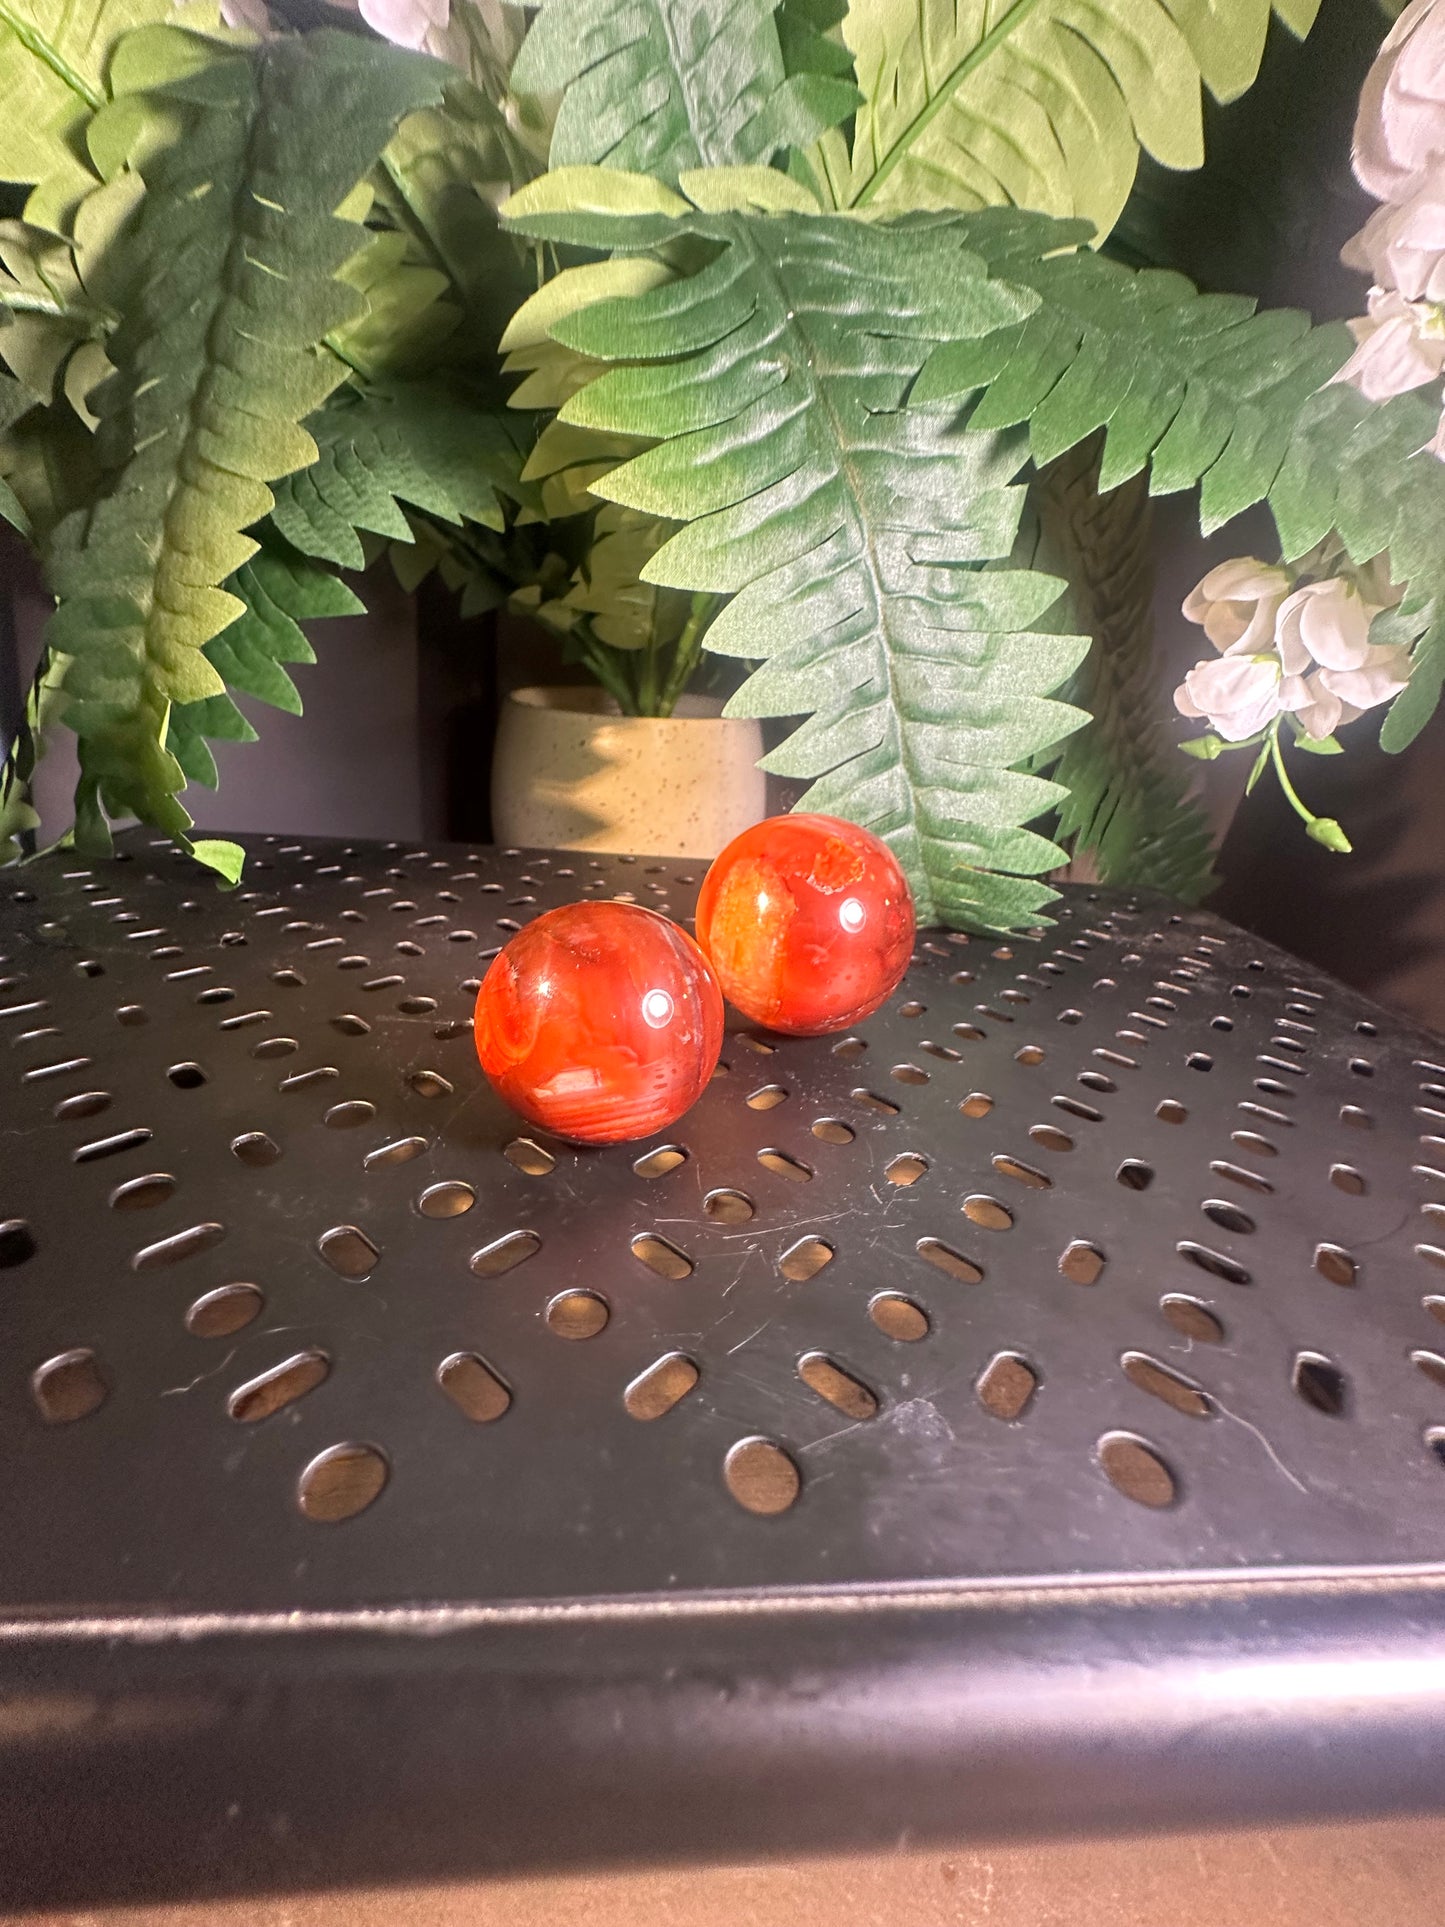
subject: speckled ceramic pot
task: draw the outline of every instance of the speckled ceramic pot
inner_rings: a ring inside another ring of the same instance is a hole
[[[723,718],[717,698],[683,697],[671,718],[626,718],[600,689],[527,687],[514,690],[504,703],[496,741],[491,794],[494,837],[499,843],[583,850],[683,855],[710,860],[737,833],[766,815],[765,777],[756,765],[764,750],[756,720]]]

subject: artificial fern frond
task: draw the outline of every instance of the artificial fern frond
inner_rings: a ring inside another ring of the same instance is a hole
[[[551,167],[593,163],[655,175],[675,183],[683,171],[714,165],[766,163],[782,148],[805,145],[852,111],[858,92],[845,77],[813,71],[786,73],[775,17],[778,0],[545,0],[514,65],[512,84],[519,93],[563,95],[552,134]]]
[[[286,665],[315,663],[315,653],[299,624],[312,619],[364,613],[363,604],[333,573],[286,551],[272,539],[226,583],[227,591],[241,604],[241,614],[205,647],[206,658],[226,686],[225,693],[171,707],[167,745],[191,781],[215,788],[217,771],[206,740],[252,741],[257,733],[231,698],[233,693],[251,696],[291,714],[302,714],[302,701]]]
[[[767,764],[778,772],[815,779],[803,802],[871,826],[888,840],[908,873],[921,917],[1001,930],[1031,919],[1052,894],[1036,877],[1063,860],[1052,844],[1021,826],[1062,799],[1061,790],[1015,768],[1077,727],[1082,716],[1048,696],[1079,662],[1086,643],[1036,626],[1063,586],[1050,577],[983,565],[1010,554],[1023,496],[1011,482],[1023,453],[1017,438],[961,433],[953,410],[908,410],[904,400],[935,343],[987,332],[1028,311],[1036,298],[986,278],[957,221],[932,219],[896,228],[825,216],[684,213],[677,223],[716,257],[695,274],[632,298],[611,298],[563,318],[555,329],[566,345],[615,366],[569,400],[561,421],[658,444],[594,483],[594,491],[640,512],[685,522],[645,571],[650,582],[733,597],[706,635],[709,649],[763,662],[729,707],[743,715],[813,714]],[[508,215],[527,228],[529,200],[551,207],[567,185],[556,177],[511,202]],[[594,217],[581,215],[571,238],[595,245]]]
[[[68,719],[80,738],[82,776],[77,835],[103,846],[105,812],[130,814],[183,838],[190,820],[176,798],[182,773],[165,746],[169,706],[222,693],[222,682],[203,649],[238,613],[237,601],[219,586],[255,552],[246,530],[271,508],[269,482],[312,461],[316,447],[300,424],[346,373],[318,344],[356,311],[358,296],[335,278],[365,239],[364,230],[333,213],[374,162],[400,117],[437,96],[441,71],[430,61],[329,31],[210,61],[161,91],[186,122],[185,138],[148,162],[148,191],[128,236],[131,300],[107,346],[118,373],[99,392],[96,449],[105,474],[98,500],[61,523],[50,546],[49,573],[59,603],[48,632],[50,648],[67,657]]]
[[[1184,766],[1161,727],[1151,608],[1154,582],[1151,504],[1142,474],[1103,495],[1098,492],[1098,448],[1087,442],[1045,468],[1029,492],[1039,536],[1030,564],[1061,574],[1070,585],[1061,605],[1064,624],[1091,636],[1090,651],[1064,692],[1090,719],[1044,767],[1068,793],[1059,810],[1056,836],[1106,884],[1155,889],[1185,901],[1198,901],[1212,884],[1210,831],[1203,814],[1187,799]]]
[[[936,350],[913,392],[918,403],[970,399],[972,426],[1002,428],[1026,422],[1034,460],[1048,462],[1103,427],[1105,439],[1100,488],[1109,489],[1147,464],[1155,494],[1200,486],[1202,526],[1210,532],[1256,502],[1268,502],[1286,559],[1298,558],[1334,530],[1358,564],[1388,549],[1394,578],[1410,585],[1396,621],[1402,639],[1417,640],[1411,679],[1386,716],[1380,739],[1389,750],[1403,749],[1430,717],[1445,681],[1445,466],[1428,452],[1438,411],[1416,391],[1371,404],[1352,387],[1330,382],[1353,346],[1342,324],[1311,327],[1307,316],[1290,310],[1256,314],[1245,297],[1201,296],[1177,273],[1131,270],[1092,254],[1062,252],[1077,230],[1024,213],[988,209],[967,221],[967,237],[995,274],[1039,297],[1027,321],[976,342],[943,344]]]
[[[1105,235],[1127,199],[1140,145],[1171,168],[1195,168],[1203,162],[1200,81],[1221,100],[1232,99],[1253,84],[1263,50],[1272,0],[953,0],[851,0],[842,28],[864,97],[850,150],[840,134],[825,135],[814,162],[841,207],[970,209],[1003,202],[1087,219]],[[1320,0],[1275,0],[1275,11],[1298,34],[1310,27]]]
[[[407,542],[412,538],[403,502],[456,526],[467,520],[498,531],[505,521],[501,498],[526,499],[520,480],[524,437],[501,409],[482,396],[470,396],[455,376],[450,382],[381,382],[361,393],[347,387],[305,423],[319,450],[313,465],[277,484],[270,521],[297,551],[344,568],[361,568],[366,560],[361,530]]]

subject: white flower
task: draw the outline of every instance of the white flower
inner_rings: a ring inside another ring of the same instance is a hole
[[[228,27],[249,29],[262,36],[270,37],[270,20],[265,0],[221,0],[220,12],[223,21]]]
[[[1363,229],[1340,251],[1343,264],[1368,274],[1379,288],[1398,291],[1408,302],[1440,303],[1445,297],[1445,163],[1435,163],[1428,172],[1413,182],[1406,197],[1377,208]]]
[[[1349,669],[1322,668],[1308,677],[1286,678],[1282,706],[1292,713],[1306,735],[1321,740],[1343,725],[1356,719],[1367,710],[1389,700],[1405,687],[1409,676],[1409,656],[1401,646],[1368,646],[1360,663]]]
[[[1432,304],[1407,302],[1399,292],[1377,288],[1369,290],[1367,318],[1352,319],[1348,325],[1358,344],[1356,350],[1331,381],[1353,383],[1368,400],[1380,401],[1437,379],[1445,367],[1445,327],[1440,310]]]
[[[378,34],[397,45],[422,50],[430,33],[444,33],[449,23],[450,0],[355,0],[361,16]]]
[[[1283,568],[1268,565],[1253,557],[1234,558],[1211,569],[1184,601],[1182,612],[1187,619],[1203,626],[1208,638],[1220,652],[1255,654],[1272,646],[1276,611],[1291,587],[1291,578]]]
[[[1412,191],[1414,180],[1445,152],[1445,4],[1440,0],[1411,0],[1387,37],[1363,85],[1354,133],[1353,159],[1356,176],[1369,193],[1381,201],[1400,201]]]
[[[1356,586],[1338,577],[1329,580],[1305,584],[1286,597],[1279,607],[1276,622],[1276,643],[1285,675],[1299,677],[1318,666],[1332,670],[1355,670],[1367,659],[1370,621],[1376,610],[1364,600]]]
[[[1218,660],[1202,662],[1189,672],[1173,699],[1184,717],[1208,720],[1218,735],[1228,742],[1240,742],[1254,736],[1282,711],[1282,678],[1279,660],[1271,654],[1245,655],[1232,651]]]

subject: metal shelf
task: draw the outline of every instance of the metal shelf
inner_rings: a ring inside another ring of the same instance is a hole
[[[502,1109],[477,1073],[468,1016],[484,961],[526,917],[587,890],[686,915],[700,871],[688,862],[256,839],[242,890],[218,894],[167,852],[133,836],[93,871],[55,857],[0,882],[0,1144],[0,1610],[1,1894],[68,1898],[673,1853],[696,1854],[1427,1804],[1445,1758],[1445,1046],[1205,912],[1075,888],[1044,935],[1003,944],[927,931],[892,1003],[846,1038],[791,1041],[735,1027],[703,1101],[664,1137],[601,1152],[545,1140]]]

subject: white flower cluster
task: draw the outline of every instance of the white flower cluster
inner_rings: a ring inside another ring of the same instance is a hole
[[[1303,735],[1317,741],[1403,690],[1409,673],[1408,653],[1397,645],[1370,644],[1369,631],[1374,617],[1400,600],[1381,557],[1366,567],[1306,581],[1299,578],[1330,565],[1331,551],[1324,545],[1291,571],[1250,557],[1230,559],[1210,571],[1184,601],[1183,615],[1202,626],[1220,657],[1198,663],[1175,693],[1176,706],[1185,717],[1207,720],[1224,743],[1241,743],[1257,736],[1282,715],[1291,715]]]
[[[1378,401],[1437,381],[1445,370],[1445,0],[1411,0],[1387,37],[1363,87],[1354,134],[1353,163],[1359,182],[1382,204],[1342,251],[1343,262],[1372,276],[1365,317],[1349,322],[1357,348],[1335,379],[1352,383],[1370,400]],[[1445,416],[1429,448],[1445,460]]]

